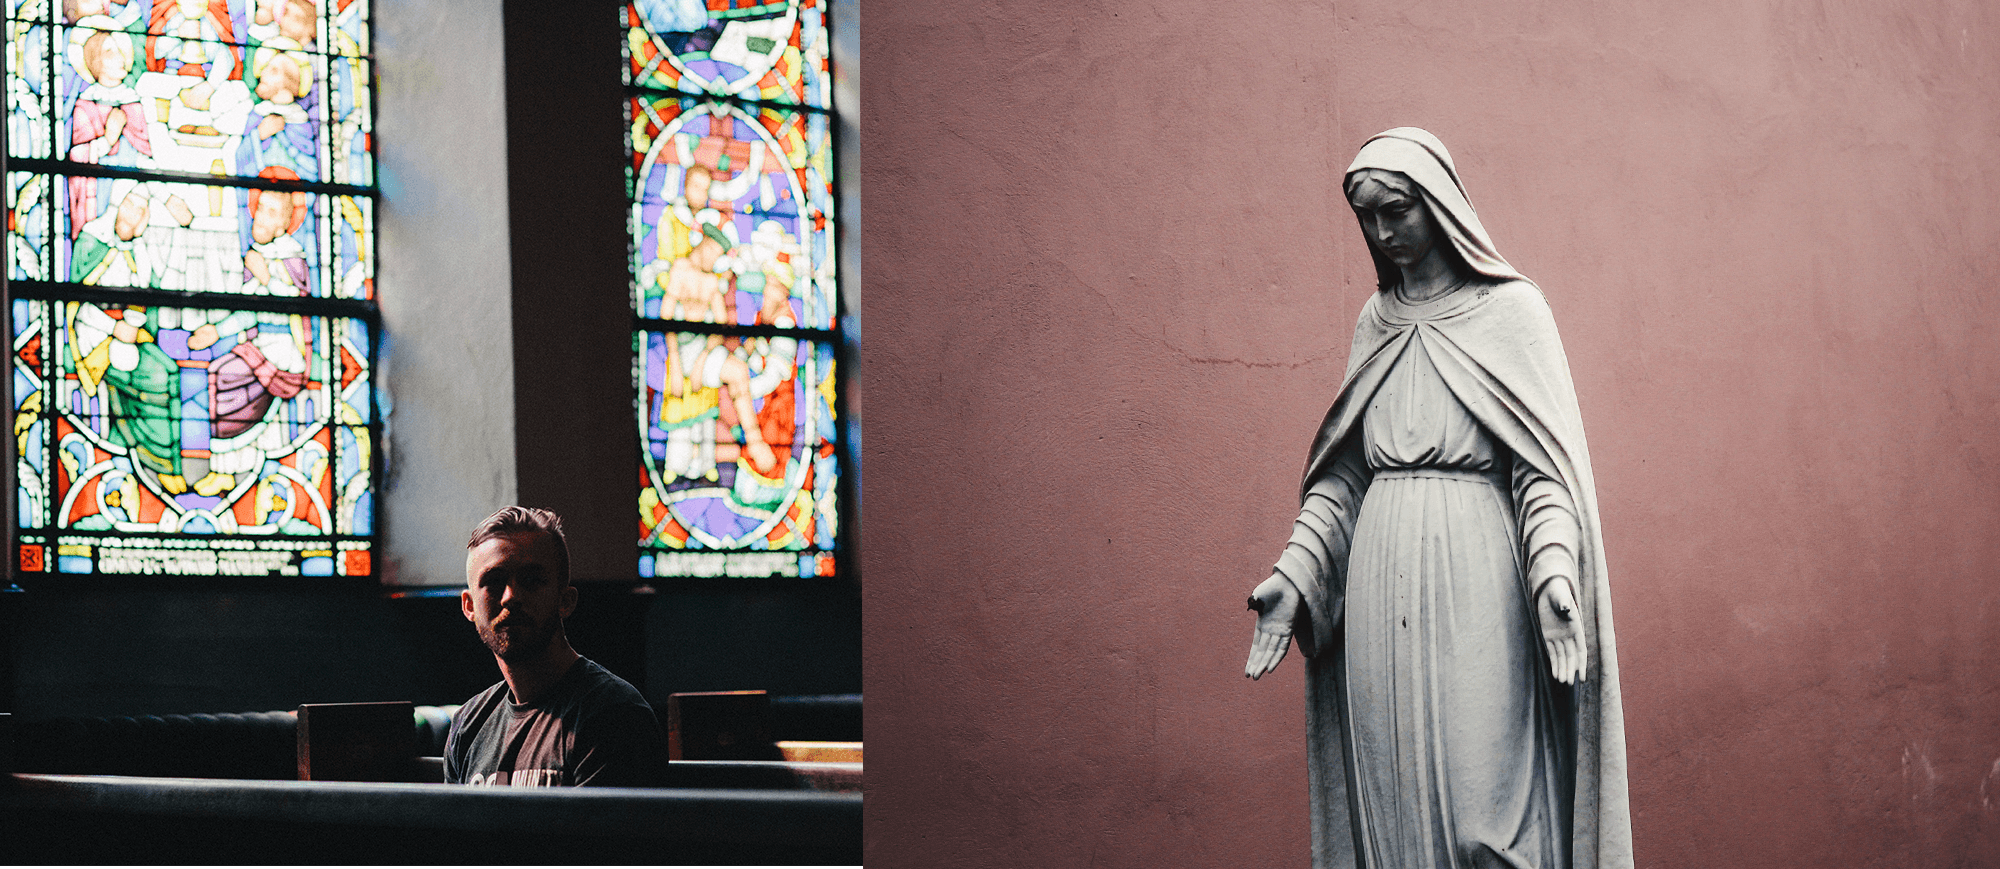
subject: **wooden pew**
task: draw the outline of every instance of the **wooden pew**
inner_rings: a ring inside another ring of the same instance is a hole
[[[321,704],[303,704],[297,709],[297,779],[303,781],[419,782],[420,778],[415,731],[415,705],[407,701]]]
[[[682,692],[670,694],[667,704],[667,735],[671,760],[701,760],[774,761],[783,759],[775,746],[769,695],[761,690]]]
[[[434,784],[319,782],[14,774],[0,781],[0,858],[15,863],[432,863],[860,864],[862,796],[858,793],[737,789],[477,788]]]

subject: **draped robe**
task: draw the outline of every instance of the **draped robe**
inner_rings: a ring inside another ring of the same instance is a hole
[[[1541,740],[1528,750],[1553,752],[1541,761],[1496,757],[1484,763],[1526,763],[1524,775],[1548,777],[1559,798],[1550,803],[1570,817],[1552,829],[1569,835],[1537,859],[1584,869],[1622,869],[1631,865],[1622,717],[1608,584],[1590,466],[1572,381],[1551,314],[1538,288],[1524,280],[1477,281],[1423,305],[1406,304],[1387,289],[1371,298],[1360,315],[1342,391],[1320,427],[1307,467],[1301,499],[1321,501],[1302,515],[1278,569],[1300,588],[1305,603],[1300,641],[1308,657],[1308,695],[1315,866],[1368,866],[1367,853],[1401,853],[1366,839],[1384,836],[1381,819],[1399,817],[1414,825],[1437,799],[1435,793],[1395,806],[1376,806],[1372,816],[1361,810],[1369,797],[1350,790],[1395,778],[1379,770],[1355,766],[1396,761],[1355,749],[1357,736],[1381,735],[1367,722],[1357,731],[1352,693],[1379,688],[1375,681],[1413,678],[1409,673],[1357,672],[1349,667],[1351,644],[1343,620],[1351,565],[1363,565],[1371,541],[1354,537],[1372,486],[1369,469],[1357,462],[1369,404],[1411,350],[1420,350],[1433,373],[1493,445],[1510,453],[1518,508],[1524,479],[1562,490],[1575,523],[1572,580],[1587,641],[1588,667],[1586,681],[1573,688],[1552,683],[1530,603],[1516,641],[1531,656],[1544,684],[1523,703],[1545,703]],[[1526,550],[1524,534],[1535,522],[1517,513],[1512,524],[1515,570],[1532,570],[1538,553]],[[1511,865],[1501,841],[1489,858],[1447,854],[1442,865]],[[1450,791],[1454,772],[1448,756],[1436,767],[1436,790]],[[1442,742],[1443,732],[1420,734]]]

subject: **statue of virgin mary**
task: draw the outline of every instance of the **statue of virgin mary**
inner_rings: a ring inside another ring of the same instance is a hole
[[[1346,173],[1344,190],[1367,238],[1380,286],[1361,311],[1343,384],[1313,443],[1302,485],[1302,511],[1271,577],[1255,588],[1250,607],[1260,613],[1245,674],[1256,679],[1278,665],[1295,632],[1307,659],[1308,728],[1315,867],[1510,867],[1514,869],[1625,869],[1632,866],[1622,716],[1609,591],[1589,456],[1567,361],[1542,290],[1502,259],[1473,210],[1447,150],[1428,131],[1399,127],[1368,140]]]

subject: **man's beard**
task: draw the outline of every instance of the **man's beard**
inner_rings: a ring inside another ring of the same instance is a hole
[[[519,616],[508,616],[501,626],[486,625],[478,628],[478,635],[491,652],[503,660],[510,662],[524,661],[540,656],[550,647],[560,623],[540,624]]]

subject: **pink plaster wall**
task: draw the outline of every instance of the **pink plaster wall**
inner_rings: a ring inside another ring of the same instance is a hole
[[[1546,289],[1568,347],[1596,463],[1623,664],[1637,858],[1644,867],[1994,865],[2000,844],[2000,128],[2000,6],[1984,2],[1394,3],[1012,0],[954,4],[870,2],[862,22],[866,304],[861,380],[869,397],[864,512],[869,866],[1305,866],[1307,858],[1302,685],[1296,657],[1259,684],[1240,676],[1252,624],[1241,603],[1280,551],[1306,446],[1341,377],[1354,316],[1373,285],[1369,262],[1339,191],[1340,173],[1367,135],[1398,124],[1428,127],[1449,145],[1500,251]]]

